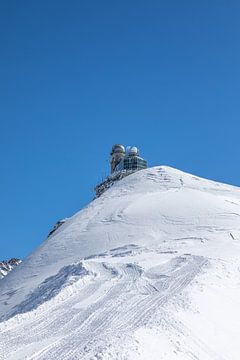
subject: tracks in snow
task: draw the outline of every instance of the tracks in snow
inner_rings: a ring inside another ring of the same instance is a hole
[[[161,265],[150,268],[146,271],[134,263],[114,263],[100,261],[92,259],[86,262],[87,273],[92,272],[98,275],[81,286],[79,290],[67,297],[60,297],[61,293],[47,302],[41,305],[38,309],[11,319],[0,327],[1,334],[0,349],[0,360],[26,359],[30,360],[70,360],[79,359],[86,360],[101,359],[100,355],[110,346],[121,342],[136,329],[146,324],[151,320],[155,313],[161,311],[161,306],[184,289],[198,273],[207,260],[202,257],[189,255],[176,257]],[[48,339],[49,341],[42,343],[42,339]],[[27,357],[22,357],[24,352]]]

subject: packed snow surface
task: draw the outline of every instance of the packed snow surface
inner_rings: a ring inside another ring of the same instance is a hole
[[[133,174],[116,183],[99,198],[64,223],[29,257],[0,282],[0,360],[72,360],[76,359],[89,360],[240,360],[240,188],[199,178],[168,167],[154,167]]]

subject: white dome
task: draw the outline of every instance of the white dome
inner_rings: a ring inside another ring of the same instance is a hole
[[[119,144],[115,144],[112,148],[112,153],[121,152],[121,153],[125,153],[125,147],[123,145]]]
[[[129,154],[132,155],[138,155],[139,153],[139,152],[138,148],[133,146],[133,148],[132,146],[129,150]]]

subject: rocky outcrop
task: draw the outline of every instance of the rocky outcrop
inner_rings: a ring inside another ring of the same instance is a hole
[[[49,237],[62,225],[66,222],[67,218],[65,219],[64,219],[57,221],[57,222],[49,233],[48,236]]]
[[[12,270],[18,265],[22,262],[21,260],[16,258],[12,258],[12,259],[5,261],[0,262],[0,279],[2,279],[4,277]]]
[[[116,172],[109,176],[103,181],[95,187],[95,192],[96,194],[95,198],[97,198],[99,197],[116,182],[133,173],[135,171],[130,171],[122,170],[124,171]]]

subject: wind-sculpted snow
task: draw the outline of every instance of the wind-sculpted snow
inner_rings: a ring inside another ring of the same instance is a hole
[[[85,269],[81,263],[79,264],[75,264],[66,266],[61,269],[57,274],[50,277],[46,279],[35,289],[31,292],[29,294],[24,301],[19,304],[13,308],[12,316],[22,313],[25,313],[32,310],[37,308],[38,306],[56,296],[61,290],[75,282],[81,278],[91,273]]]
[[[99,198],[64,223],[23,263],[0,282],[0,360],[75,360],[173,360],[239,360],[240,296],[240,188],[205,180],[167,167],[157,167],[138,172],[116,183]]]
[[[11,343],[10,352],[6,349],[0,349],[5,352],[4,358],[18,358],[18,350],[23,347],[27,349],[34,341],[36,348],[43,339],[50,337],[53,341],[48,345],[38,352],[37,359],[55,359],[57,353],[62,359],[92,359],[97,358],[104,348],[103,344],[112,344],[124,339],[136,329],[147,324],[161,307],[187,286],[207,262],[203,257],[193,256],[183,256],[174,258],[161,265],[155,266],[145,271],[141,266],[128,262],[128,257],[123,263],[113,262],[115,259],[110,256],[106,255],[103,262],[95,262],[91,259],[85,265],[92,269],[93,273],[98,274],[91,281],[81,285],[81,292],[70,291],[65,284],[65,291],[69,290],[69,296],[65,298],[56,295],[61,291],[56,291],[59,285],[61,289],[69,274],[81,277],[89,272],[75,266],[64,269],[55,278],[47,279],[30,297],[24,304],[20,304],[20,311],[32,310],[29,300],[33,301],[34,307],[41,304],[36,303],[36,299],[43,300],[42,296],[46,290],[46,303],[36,312],[31,312],[20,320],[20,324],[16,325],[10,331],[3,327],[1,331],[1,343]],[[22,327],[31,329],[31,334],[25,331],[20,333]],[[10,328],[14,320],[9,322]],[[73,287],[68,282],[68,288]],[[64,338],[60,335],[64,333]]]

